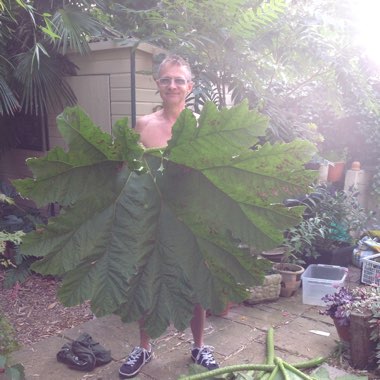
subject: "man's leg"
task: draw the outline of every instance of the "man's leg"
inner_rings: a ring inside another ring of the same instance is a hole
[[[140,347],[145,349],[149,351],[151,351],[150,338],[146,332],[144,328],[144,320],[142,319],[141,318],[139,322],[140,340]]]
[[[203,339],[205,320],[205,311],[201,305],[200,304],[196,304],[194,308],[193,315],[193,317],[191,321],[191,329],[193,336],[194,342],[194,346],[197,347],[202,347],[203,345]]]
[[[200,365],[210,370],[215,369],[219,367],[213,356],[212,352],[213,348],[209,346],[205,346],[203,341],[205,320],[206,315],[205,311],[200,304],[196,304],[194,308],[193,315],[191,322],[191,329],[193,336],[194,341],[194,345],[191,351],[191,356],[193,360],[196,364]]]

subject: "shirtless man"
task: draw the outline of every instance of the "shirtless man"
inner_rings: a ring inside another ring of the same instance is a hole
[[[191,69],[187,62],[178,56],[172,56],[167,58],[161,63],[158,73],[158,78],[156,81],[160,95],[163,101],[163,108],[156,112],[142,117],[138,119],[135,130],[140,134],[140,140],[143,145],[148,148],[156,148],[165,147],[171,138],[173,126],[180,114],[185,109],[185,98],[192,91],[193,85],[191,78]],[[218,365],[213,357],[211,348],[204,345],[203,338],[205,319],[205,312],[199,303],[194,306],[193,316],[190,325],[194,340],[194,344],[191,350],[191,357],[194,362],[210,370],[218,368]],[[144,365],[152,359],[152,349],[150,343],[150,338],[146,333],[144,329],[144,321],[140,320],[140,345],[134,348],[132,352],[121,367],[119,373],[122,378],[130,378],[136,376]]]

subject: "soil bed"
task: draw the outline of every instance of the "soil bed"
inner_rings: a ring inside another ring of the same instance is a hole
[[[59,283],[54,277],[44,277],[34,274],[23,283],[10,289],[4,289],[2,285],[4,273],[0,270],[0,311],[8,320],[13,325],[14,331],[14,337],[20,346],[26,346],[44,339],[50,336],[55,336],[60,333],[65,329],[74,327],[93,318],[93,316],[88,303],[78,306],[72,307],[64,307],[59,301],[56,296]]]

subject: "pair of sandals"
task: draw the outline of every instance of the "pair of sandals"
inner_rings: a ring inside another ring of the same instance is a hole
[[[96,343],[88,333],[84,333],[76,340],[71,343],[66,343],[56,355],[57,361],[67,364],[70,368],[81,371],[85,371],[87,372],[91,371],[96,367],[109,363],[112,359],[111,355],[111,351],[107,350],[97,342]]]

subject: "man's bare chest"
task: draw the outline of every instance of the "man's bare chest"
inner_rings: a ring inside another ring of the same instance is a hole
[[[168,125],[164,125],[156,123],[149,123],[143,129],[140,133],[140,140],[143,145],[148,148],[153,147],[165,147],[168,141],[171,137],[172,126]]]

